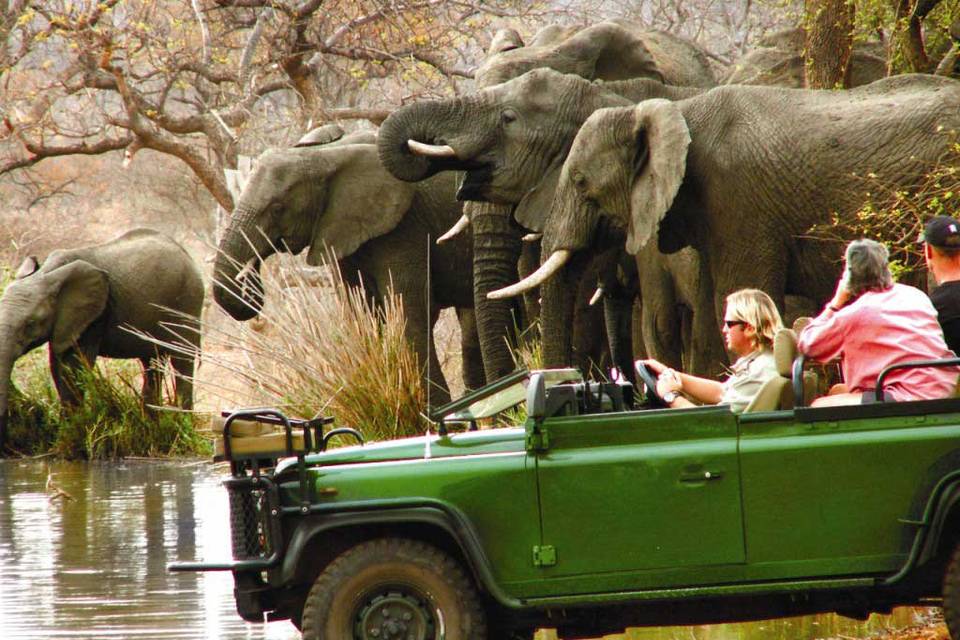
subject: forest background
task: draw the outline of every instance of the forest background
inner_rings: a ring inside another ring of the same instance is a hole
[[[105,240],[140,224],[164,230],[183,242],[209,273],[218,233],[235,200],[225,174],[269,148],[289,145],[314,126],[337,121],[347,130],[374,128],[395,108],[413,101],[471,92],[473,73],[497,29],[514,28],[526,39],[548,24],[586,24],[620,17],[687,37],[705,49],[719,79],[762,38],[784,28],[807,27],[806,74],[809,87],[844,87],[852,43],[871,40],[880,42],[886,51],[889,73],[930,72],[952,47],[950,30],[960,24],[960,0],[450,0],[0,0],[0,263],[14,270],[24,257]],[[447,316],[436,330],[445,368],[455,395],[459,388],[457,324]],[[201,404],[213,409],[248,399],[228,385],[201,385]],[[304,270],[301,257],[272,258],[273,270],[315,283],[326,278]],[[214,328],[233,323],[208,298],[205,323]],[[243,382],[242,366],[228,365]]]

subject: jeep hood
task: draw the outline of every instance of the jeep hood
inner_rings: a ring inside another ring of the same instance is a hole
[[[308,455],[306,459],[308,465],[319,465],[323,466],[462,456],[523,451],[525,445],[524,428],[498,428],[488,430],[457,433],[442,436],[434,434],[338,448],[326,452]],[[295,464],[296,459],[286,459],[277,466],[276,473],[281,473]]]

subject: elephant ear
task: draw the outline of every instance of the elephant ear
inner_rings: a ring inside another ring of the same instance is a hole
[[[22,262],[14,276],[15,279],[22,279],[36,272],[40,266],[38,259],[34,256],[29,256]]]
[[[60,354],[74,345],[84,331],[96,320],[100,317],[106,307],[109,294],[109,284],[106,272],[85,261],[78,260],[52,270],[46,276],[57,286],[55,315],[50,344],[54,353]]]
[[[672,205],[682,183],[686,170],[687,154],[691,139],[687,124],[677,103],[656,99],[643,102],[633,108],[633,128],[631,133],[634,146],[630,200],[630,216],[627,233],[627,250],[635,255],[657,231],[660,223]]]
[[[610,22],[604,22],[584,29],[558,46],[558,52],[565,57],[580,61],[593,70],[585,69],[581,75],[589,79],[620,80],[635,78],[651,78],[663,82],[663,76],[648,48],[638,36],[620,25]]]
[[[319,146],[327,144],[341,139],[344,135],[344,131],[338,124],[330,123],[312,129],[301,137],[293,146],[296,147]]]
[[[547,218],[552,208],[554,195],[558,185],[562,166],[551,167],[551,168],[536,186],[523,197],[516,207],[514,214],[516,221],[525,228],[535,232],[543,232]]]
[[[492,40],[488,48],[487,53],[488,57],[507,51],[523,47],[524,43],[523,39],[515,29],[509,28],[504,28],[497,31]]]
[[[364,242],[392,231],[401,221],[410,207],[416,191],[416,184],[395,179],[380,163],[375,145],[346,145],[329,150],[337,165],[328,178],[325,202],[315,221],[307,262],[310,266],[325,262],[327,248],[332,251],[337,259],[349,258]]]

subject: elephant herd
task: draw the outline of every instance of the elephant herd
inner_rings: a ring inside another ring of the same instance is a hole
[[[782,34],[730,73],[729,79],[756,85],[718,83],[703,51],[683,39],[623,22],[606,22],[581,29],[546,27],[527,45],[514,30],[499,31],[476,75],[476,92],[456,98],[412,103],[393,112],[376,132],[345,134],[335,125],[316,130],[292,147],[262,153],[239,199],[221,243],[214,271],[214,299],[238,321],[255,317],[263,305],[259,263],[276,251],[306,252],[309,265],[335,257],[347,283],[361,284],[375,306],[391,289],[403,298],[407,337],[430,375],[431,405],[449,400],[431,335],[441,309],[454,307],[461,326],[464,384],[471,389],[514,370],[514,350],[520,330],[539,324],[545,366],[616,367],[629,376],[638,352],[699,374],[717,374],[728,362],[718,330],[724,296],[741,287],[762,288],[789,314],[791,304],[808,313],[829,299],[839,271],[839,251],[804,234],[814,225],[857,210],[864,200],[864,176],[875,176],[892,188],[906,188],[942,157],[960,130],[960,81],[941,76],[911,75],[885,78],[868,51],[854,56],[859,87],[844,91],[813,91],[796,87],[797,74],[764,72],[765,59],[786,70],[796,35]],[[5,408],[9,366],[22,351],[49,339],[52,353],[142,357],[135,349],[105,350],[126,295],[107,278],[109,320],[90,294],[87,326],[64,332],[60,320],[39,319],[38,311],[24,322],[37,330],[1,343],[9,364],[0,356],[0,410]],[[203,289],[196,268],[160,269],[183,294],[160,304],[199,314]],[[65,252],[22,282],[64,270]],[[122,244],[163,242],[158,236],[136,231],[115,242]],[[7,318],[17,280],[0,303],[0,330],[9,330]],[[642,344],[634,344],[632,311],[639,308]],[[77,256],[103,272],[111,269],[96,256]]]

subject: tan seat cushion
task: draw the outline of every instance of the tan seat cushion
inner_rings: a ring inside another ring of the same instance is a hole
[[[236,419],[231,424],[230,430],[232,437],[246,437],[272,433],[278,429],[277,425],[263,423],[251,420]],[[222,436],[227,418],[222,416],[215,416],[212,422],[211,430],[219,436]]]
[[[266,457],[273,457],[287,455],[285,432],[279,430],[272,433],[246,437],[231,437],[231,453],[233,458],[246,457],[253,457],[259,455]],[[294,430],[292,434],[294,454],[304,452],[305,448],[302,430]],[[214,458],[222,458],[224,454],[224,446],[223,437],[215,439],[214,446]]]
[[[258,456],[273,457],[287,454],[285,432],[282,426],[249,420],[237,419],[232,422],[230,427],[231,439],[231,453],[234,458]],[[214,443],[214,456],[216,460],[224,457],[223,434],[226,418],[217,415],[212,422],[212,430],[217,436]],[[294,429],[292,433],[294,453],[305,451],[302,429]]]

